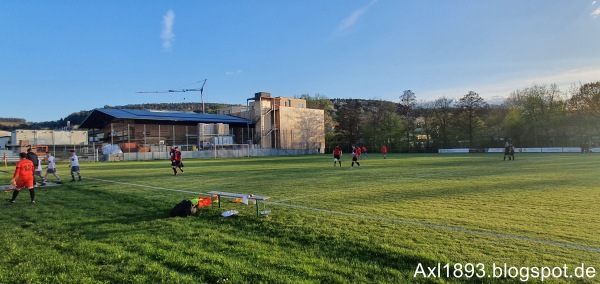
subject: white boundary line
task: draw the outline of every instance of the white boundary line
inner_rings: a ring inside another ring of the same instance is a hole
[[[600,252],[600,248],[570,243],[561,242],[521,236],[483,231],[453,226],[434,224],[429,223],[397,219],[353,213],[316,208],[305,206],[282,203],[282,201],[265,201],[267,204],[293,208],[347,216],[383,221],[400,224],[404,224],[420,226],[430,228],[448,230],[469,233],[486,236],[508,239],[518,240],[551,245],[560,247],[571,248],[593,252]],[[95,178],[85,177],[87,179],[105,182],[139,187],[160,190],[203,195],[210,195],[206,193],[193,191],[172,189],[160,187],[143,185],[125,182],[121,182]],[[298,198],[286,199],[289,200],[296,199]]]
[[[125,182],[122,182],[109,180],[94,178],[86,177],[83,179],[87,179],[99,181],[111,183],[126,185],[139,187],[153,189],[171,191],[177,192],[194,194],[205,195],[209,195],[211,194],[193,191],[183,190],[172,189],[160,187],[143,185]]]

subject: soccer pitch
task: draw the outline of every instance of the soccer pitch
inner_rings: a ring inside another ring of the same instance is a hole
[[[252,158],[185,160],[184,173],[174,177],[168,161],[81,163],[83,181],[70,183],[67,163],[57,165],[65,185],[36,188],[37,205],[30,205],[27,189],[22,191],[14,205],[3,204],[0,208],[4,224],[0,234],[0,283],[479,283],[564,283],[600,283],[600,195],[599,154],[522,154],[514,161],[502,161],[502,154],[471,154],[389,155],[387,160],[376,153],[360,161],[363,168],[350,168],[350,155],[342,156],[342,167],[334,167],[331,155]],[[189,218],[168,218],[170,209],[184,199],[191,199],[210,190],[271,196],[265,208],[272,211],[269,218],[258,218],[254,206],[233,203],[224,198],[220,209],[215,205]],[[14,168],[8,166],[0,176],[0,184],[8,184]],[[220,217],[225,210],[238,210],[240,214],[230,217]]]

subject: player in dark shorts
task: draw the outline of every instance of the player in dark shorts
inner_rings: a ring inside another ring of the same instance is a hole
[[[334,161],[334,167],[336,166],[336,162],[338,162],[341,168],[341,160],[342,152],[339,146],[336,146],[333,151]]]
[[[360,169],[361,167],[359,161],[358,163],[359,154],[360,156],[359,150],[360,152],[359,148],[358,148],[353,145],[352,148],[353,148],[352,153],[352,162],[351,167],[354,168],[354,164],[355,162]]]
[[[35,177],[39,176],[42,181],[41,180],[41,185],[45,185],[45,180],[43,176],[41,174],[42,169],[41,168],[41,163],[39,159],[39,158],[35,152],[33,152],[31,148],[27,148],[26,158],[31,161],[33,161],[32,162],[34,166],[34,185],[36,184]]]
[[[177,171],[177,167],[183,174],[183,170],[182,168],[183,166],[181,153],[178,149],[178,147],[175,147],[171,149],[171,154],[170,152],[171,158],[171,166],[173,170],[174,174],[174,176],[177,176],[178,172]]]
[[[74,174],[76,173],[78,176],[78,181],[82,181],[81,175],[80,172],[80,166],[78,161],[78,157],[73,149],[70,152],[71,168],[70,172],[71,178],[72,176],[71,182],[75,182],[75,178]]]
[[[174,173],[174,176],[178,175],[177,174],[177,163],[175,159],[175,154],[176,152],[174,147],[171,147],[169,154],[171,163],[171,167]]]

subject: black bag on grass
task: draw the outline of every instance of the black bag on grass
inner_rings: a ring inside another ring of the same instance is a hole
[[[189,200],[183,200],[178,204],[171,210],[170,215],[172,217],[185,217],[190,216],[196,213],[196,206]]]

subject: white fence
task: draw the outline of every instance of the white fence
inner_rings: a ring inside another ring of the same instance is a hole
[[[231,149],[195,151],[181,151],[184,162],[187,159],[198,159],[203,158],[207,159],[226,158],[251,157],[278,156],[301,155],[314,154],[321,153],[316,149],[287,150],[279,149]],[[101,161],[132,161],[155,160],[169,160],[169,152],[136,152],[134,153],[125,153],[105,155],[101,157]]]
[[[9,150],[0,150],[0,157],[2,164],[4,161],[4,157],[6,157],[6,161],[9,162],[15,162],[19,160],[20,159],[18,155]]]

